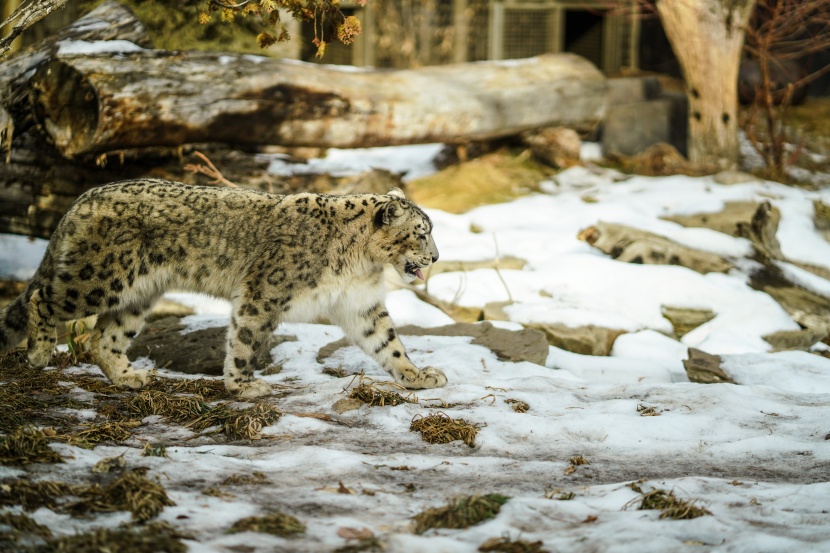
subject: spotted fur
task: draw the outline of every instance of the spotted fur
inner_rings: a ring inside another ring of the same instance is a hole
[[[384,304],[382,267],[389,262],[407,282],[438,258],[429,217],[395,188],[385,195],[372,194],[337,196],[315,194],[273,195],[251,190],[192,186],[156,179],[140,179],[97,187],[80,196],[58,225],[39,268],[22,295],[0,313],[0,352],[28,337],[28,361],[34,367],[45,367],[53,350],[57,322],[98,315],[91,342],[98,364],[113,383],[136,389],[147,383],[148,373],[131,368],[125,353],[132,338],[139,332],[152,305],[167,290],[174,289],[205,293],[228,299],[232,306],[224,371],[226,389],[245,398],[269,394],[270,386],[254,377],[257,354],[280,322],[326,319],[341,326],[346,334],[402,385],[409,388],[439,387],[447,383],[444,374],[436,368],[417,369],[407,356]]]

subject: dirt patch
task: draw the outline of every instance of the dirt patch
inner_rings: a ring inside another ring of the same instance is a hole
[[[528,150],[516,155],[509,150],[503,149],[472,160],[448,167],[435,174],[408,182],[408,196],[418,204],[427,207],[440,209],[453,213],[462,213],[479,206],[505,202],[527,194],[538,188],[538,184],[554,171],[535,161]]]

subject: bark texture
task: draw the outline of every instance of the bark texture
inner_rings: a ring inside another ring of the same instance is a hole
[[[150,41],[143,26],[131,11],[116,2],[105,2],[91,12],[31,49],[18,52],[0,65],[0,232],[20,234],[48,238],[66,209],[79,194],[96,185],[115,180],[146,175],[148,166],[134,166],[129,168],[116,164],[101,168],[91,160],[68,160],[59,155],[52,145],[45,141],[34,122],[31,106],[31,80],[37,70],[56,55],[63,40],[92,41],[118,39],[129,41],[149,47]]]
[[[729,168],[737,164],[739,151],[737,110],[738,106],[737,83],[745,28],[756,0],[657,0],[656,5],[664,28],[678,58],[686,83],[689,102],[689,157],[692,162]]]
[[[600,121],[605,109],[606,81],[600,72],[586,60],[570,54],[546,55],[521,61],[464,64],[395,71],[345,69],[291,61],[200,52],[184,53],[145,51],[123,55],[60,56],[39,69],[34,79],[35,114],[64,157],[148,146],[171,146],[195,142],[214,142],[345,148],[435,142],[459,142],[492,139],[544,126],[592,127]]]
[[[32,48],[15,54],[0,64],[0,106],[8,111],[14,120],[17,133],[24,132],[31,124],[30,88],[31,80],[37,69],[50,60],[58,53],[62,41],[97,41],[118,39],[130,41],[142,46],[150,46],[150,40],[143,25],[129,9],[114,1],[108,1],[103,3],[94,10]]]

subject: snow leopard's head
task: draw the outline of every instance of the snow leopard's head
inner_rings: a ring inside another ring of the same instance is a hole
[[[372,242],[372,248],[375,258],[381,261],[390,263],[408,284],[417,278],[423,279],[422,269],[437,261],[439,254],[432,236],[432,223],[427,215],[413,203],[406,199],[400,188],[393,188],[386,194],[381,196],[382,200],[376,205],[374,219],[375,230]]]

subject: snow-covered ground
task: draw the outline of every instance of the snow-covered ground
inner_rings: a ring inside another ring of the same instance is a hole
[[[608,357],[582,356],[552,347],[545,366],[501,361],[489,350],[465,337],[403,336],[414,363],[442,368],[450,379],[447,388],[418,392],[419,404],[363,408],[339,414],[332,409],[349,381],[322,374],[323,367],[338,367],[382,380],[386,375],[354,346],[340,350],[320,365],[316,359],[319,348],[343,336],[338,327],[286,323],[277,332],[298,337],[271,351],[282,372],[264,379],[289,387],[271,401],[286,413],[258,442],[228,444],[219,439],[182,440],[192,434],[151,419],[137,435],[151,441],[166,440],[168,458],[140,457],[140,440],[88,450],[55,444],[68,463],[23,469],[0,467],[0,479],[26,473],[67,481],[105,457],[124,454],[129,466],[148,466],[176,503],[158,517],[195,536],[190,551],[329,551],[346,544],[341,528],[368,529],[392,552],[473,552],[490,537],[542,541],[548,551],[830,551],[830,359],[808,352],[771,352],[762,335],[799,327],[768,295],[751,289],[745,272],[702,275],[680,267],[633,265],[612,260],[576,237],[580,230],[599,221],[622,223],[661,234],[681,243],[736,259],[751,252],[749,242],[708,230],[684,228],[659,217],[718,210],[729,200],[769,200],[782,212],[778,238],[786,258],[830,268],[830,245],[812,228],[812,200],[830,201],[830,191],[811,192],[762,181],[725,186],[708,177],[624,178],[610,171],[573,168],[542,184],[542,193],[456,215],[429,209],[442,260],[481,260],[510,255],[529,261],[525,269],[436,274],[427,285],[432,295],[468,307],[513,298],[506,329],[533,322],[607,326],[625,331]],[[464,530],[432,530],[420,536],[410,532],[411,517],[455,495],[499,493],[512,497],[496,518]],[[440,411],[482,426],[473,449],[460,442],[431,446],[408,428],[413,417]],[[711,515],[689,520],[659,519],[659,511],[640,511],[630,505],[639,495],[626,484],[641,480],[643,489],[661,488],[709,509]],[[305,535],[288,539],[255,533],[226,534],[233,521],[274,509],[292,514],[308,525]],[[375,167],[416,168],[419,175],[435,150],[421,147],[334,154],[331,158],[339,171],[367,155]],[[389,310],[398,325],[438,326],[452,320],[405,289],[389,293]],[[723,355],[723,368],[738,384],[688,383],[682,363],[689,346]],[[45,243],[0,235],[0,274],[30,275]],[[717,316],[678,341],[667,336],[672,326],[660,313],[662,305],[711,309]],[[57,534],[128,521],[129,513],[114,513],[82,521],[42,508],[31,516]],[[226,324],[228,307],[222,302],[178,294],[174,298],[195,307],[198,314],[184,320],[193,328]],[[222,498],[200,493],[230,475],[262,471],[269,483],[234,487]],[[830,282],[803,276],[802,284],[828,295]],[[527,402],[528,412],[514,412],[507,398]],[[570,458],[581,455],[590,463],[571,469]],[[660,416],[641,416],[642,407],[654,409]],[[576,494],[569,500],[551,499],[565,492]],[[290,171],[281,162],[274,171]],[[329,420],[302,415],[329,415]]]

